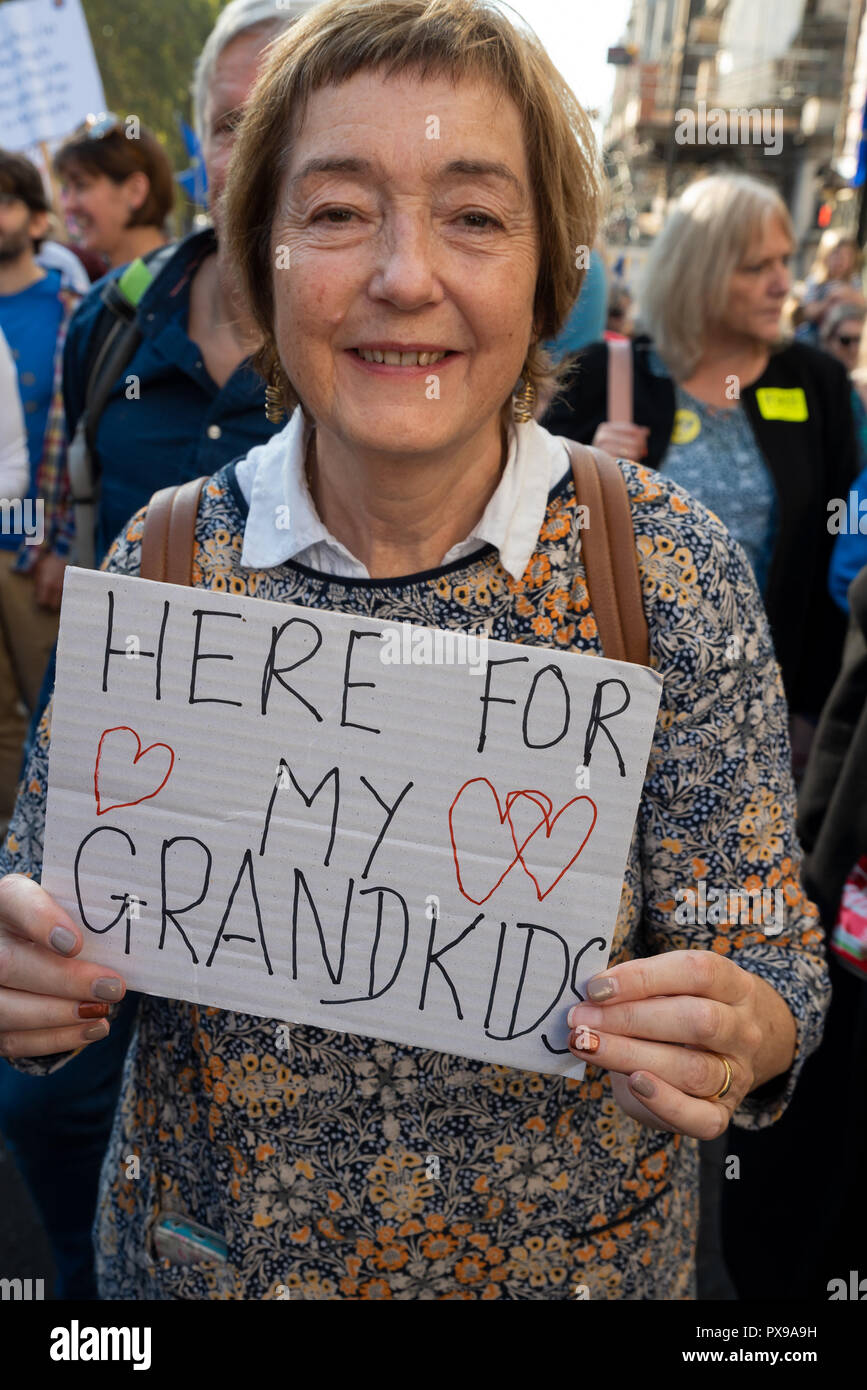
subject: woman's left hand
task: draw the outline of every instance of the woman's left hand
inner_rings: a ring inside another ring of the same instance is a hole
[[[631,960],[610,968],[588,983],[589,1001],[569,1009],[570,1049],[577,1058],[610,1071],[615,1098],[626,1112],[649,1127],[684,1133],[707,1141],[725,1132],[732,1114],[751,1090],[788,1070],[792,1063],[796,1036],[794,1018],[780,995],[763,979],[716,952],[691,949]],[[732,1075],[725,1096],[719,1096],[730,1077],[723,1058],[728,1060]]]

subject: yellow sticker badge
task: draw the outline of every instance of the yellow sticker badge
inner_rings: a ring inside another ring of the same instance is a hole
[[[766,387],[756,389],[756,398],[761,416],[767,420],[778,420],[788,422],[802,422],[808,419],[808,406],[804,390],[800,388],[778,388]]]
[[[674,422],[670,442],[676,445],[683,445],[691,442],[699,435],[701,428],[701,422],[697,413],[688,409],[678,409],[675,413]]]

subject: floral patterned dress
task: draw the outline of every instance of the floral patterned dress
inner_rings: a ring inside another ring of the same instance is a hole
[[[583,1081],[526,1072],[392,1043],[146,996],[141,1001],[104,1168],[95,1237],[100,1291],[105,1299],[692,1299],[698,1200],[696,1140],[643,1128],[618,1108],[606,1072],[589,1064]],[[819,1042],[828,989],[818,917],[801,889],[783,692],[760,599],[747,560],[717,519],[675,485],[638,465],[620,462],[631,498],[654,666],[665,677],[661,708],[623,886],[611,962],[673,949],[713,949],[766,979],[786,1001],[798,1026],[796,1060],[790,1072],[741,1104],[734,1123],[755,1128],[771,1124],[784,1110],[804,1059]],[[493,546],[418,579],[347,582],[292,563],[257,573],[239,567],[246,506],[230,464],[206,483],[197,524],[193,582],[199,587],[439,627],[485,625],[496,639],[598,654],[601,650],[585,581],[571,476],[552,491],[535,553],[519,583],[507,576]],[[679,925],[678,892],[701,881],[783,894],[786,926],[779,935],[764,935],[761,924]],[[51,716],[48,709],[22,783],[0,868],[40,877]],[[228,1259],[180,1267],[158,1259],[152,1234],[161,1214],[182,1214],[224,1236]],[[117,573],[138,573],[144,509],[114,543],[104,567]],[[45,1074],[69,1057],[16,1061],[21,1070]]]

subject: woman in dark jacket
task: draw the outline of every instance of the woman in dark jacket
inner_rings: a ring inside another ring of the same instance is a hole
[[[652,336],[639,336],[633,343],[633,410],[630,419],[610,420],[607,402],[609,347],[601,342],[580,353],[566,389],[543,417],[545,428],[638,460],[679,482],[720,516],[750,558],[765,603],[792,716],[796,768],[805,761],[806,742],[839,668],[846,620],[828,596],[827,577],[833,538],[827,527],[830,499],[845,498],[858,467],[846,369],[827,355],[800,343],[779,344],[779,319],[790,281],[788,262],[793,240],[789,214],[774,190],[747,176],[724,174],[703,179],[686,190],[656,243],[647,266],[641,318]],[[733,651],[735,664],[749,654]]]

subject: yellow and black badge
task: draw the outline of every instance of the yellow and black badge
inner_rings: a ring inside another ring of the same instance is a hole
[[[802,422],[807,420],[809,415],[807,400],[803,388],[784,388],[764,387],[756,389],[756,398],[760,413],[764,419],[791,422]]]
[[[697,437],[701,430],[701,422],[697,413],[688,409],[678,409],[675,413],[673,427],[670,442],[676,445],[682,445],[690,443]]]

